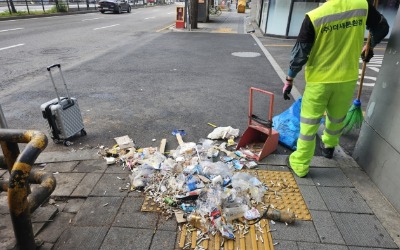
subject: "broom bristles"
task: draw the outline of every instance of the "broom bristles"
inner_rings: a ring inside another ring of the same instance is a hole
[[[363,113],[361,107],[361,106],[353,104],[349,110],[344,121],[344,125],[343,129],[342,134],[347,134],[354,129],[360,129],[363,121]]]

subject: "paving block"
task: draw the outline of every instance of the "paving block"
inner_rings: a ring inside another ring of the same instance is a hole
[[[336,244],[345,245],[345,242],[331,215],[330,212],[326,211],[322,211],[310,210],[311,214],[313,218],[314,225],[316,229],[322,243],[331,243]]]
[[[72,172],[74,168],[78,165],[79,162],[77,161],[73,161],[69,162],[62,162],[52,163],[48,163],[44,166],[35,166],[36,169],[40,169],[47,172],[52,173],[61,172],[59,173],[66,172]]]
[[[106,235],[109,228],[107,227],[71,227],[66,229],[60,237],[54,246],[54,249],[64,250],[79,249],[99,249],[103,240]]]
[[[1,192],[0,199],[0,214],[9,214],[9,210],[8,201],[7,193],[5,192]]]
[[[40,246],[40,250],[52,250],[54,246],[54,244],[50,243],[44,242],[44,244]]]
[[[65,203],[65,205],[62,211],[68,213],[72,213],[76,214],[84,203],[85,201],[85,199],[80,199],[76,198],[78,199],[68,199]]]
[[[98,159],[96,160],[92,160],[80,161],[73,171],[76,172],[95,173],[104,173],[107,168],[107,165],[105,160],[103,159]]]
[[[76,188],[71,195],[71,197],[85,197],[89,196],[89,195],[97,183],[100,179],[102,175],[102,173],[87,173],[82,180],[77,186]]]
[[[54,206],[46,206],[44,207],[38,207],[31,215],[32,228],[33,230],[34,235],[37,235],[44,227],[46,225],[52,222],[52,220],[56,215],[58,212],[58,208]]]
[[[341,169],[337,168],[314,168],[310,173],[311,176],[316,186],[327,186],[346,187],[354,187],[350,180],[346,177]]]
[[[313,186],[311,186],[299,185],[299,188],[305,202],[308,208],[308,209],[321,210],[328,210],[319,192],[318,191],[317,187]]]
[[[2,176],[6,174],[5,173],[9,172],[6,170],[0,169],[0,177],[4,177]]]
[[[311,167],[315,167],[332,168],[337,168],[340,166],[338,162],[334,159],[328,159],[324,157],[318,156],[314,156],[310,164]]]
[[[154,230],[148,229],[124,228],[112,227],[107,234],[102,245],[101,246],[100,250],[109,250],[113,249],[118,250],[138,250],[149,249],[151,243]],[[167,250],[169,248],[163,248],[161,247],[157,249],[163,249]],[[171,242],[175,242],[172,239]]]
[[[175,216],[171,216],[173,217],[167,220],[166,220],[165,216],[161,215],[159,217],[157,228],[159,230],[168,231],[172,231],[176,232],[178,227],[178,224],[176,220]]]
[[[108,165],[108,167],[106,169],[105,173],[111,174],[112,173],[127,174],[129,175],[131,173],[127,167],[125,168],[123,168],[123,167],[116,164],[112,164],[114,165]]]
[[[71,194],[84,177],[85,173],[60,173],[54,175],[56,179],[56,188],[51,195],[51,197],[60,196],[70,196]]]
[[[364,214],[342,213],[332,213],[332,216],[338,227],[345,241],[348,246],[370,247],[391,248],[396,248],[397,246],[393,240],[384,228],[375,215]]]
[[[97,159],[99,158],[98,151],[97,149],[94,149],[90,150],[77,150],[73,152],[69,151],[67,154],[65,151],[61,151],[43,152],[39,155],[35,163],[40,163],[61,162],[75,161],[88,160]]]
[[[90,194],[90,196],[127,196],[128,190],[120,190],[120,188],[126,188],[127,184],[128,182],[129,184],[129,178],[127,174],[109,174],[105,173],[97,183]]]
[[[298,243],[298,249],[301,250],[322,250],[320,249],[327,250],[348,250],[347,246],[343,245],[324,244],[313,243],[299,242]]]
[[[284,155],[273,154],[269,155],[260,161],[260,165],[261,164],[275,165],[286,166],[286,159],[288,155]]]
[[[287,226],[285,223],[276,222],[275,225],[270,224],[270,230],[277,229],[271,232],[272,236],[273,242],[283,240],[296,241],[313,242],[320,243],[319,237],[315,228],[312,221],[303,221],[297,220],[295,223]]]
[[[154,230],[156,227],[159,215],[159,213],[145,212],[125,212],[119,211],[119,212],[115,218],[113,225],[113,226],[122,227],[139,228],[150,229]]]
[[[360,247],[349,246],[348,249],[351,250],[397,250],[400,248],[374,248],[376,247],[372,248]]]
[[[141,204],[143,203],[143,198],[126,197],[123,202],[116,216],[114,221],[113,226],[121,227],[144,228],[154,229],[156,227],[159,215],[158,213],[150,213],[146,212],[140,213]]]
[[[329,211],[334,212],[338,212],[361,213],[368,213],[372,214],[372,210],[368,206],[364,200],[355,188],[343,187],[345,188],[339,187],[317,187]]]
[[[275,240],[273,238],[273,243],[277,245],[274,246],[274,250],[297,250],[299,249],[296,242],[295,241]]]
[[[74,225],[81,226],[111,226],[112,223],[122,203],[123,199],[122,197],[88,197],[75,217],[74,221]]]
[[[74,216],[73,214],[60,212],[62,213],[57,214],[57,215],[52,222],[47,225],[37,236],[40,239],[46,242],[55,243],[64,231],[68,228],[69,222]]]
[[[152,240],[150,250],[155,250],[166,249],[164,250],[170,249],[174,249],[174,244],[176,240],[176,232],[173,233],[168,231],[157,230]]]
[[[7,247],[11,245],[15,245],[15,237],[13,228],[11,218],[9,214],[0,214],[0,249],[8,249]]]

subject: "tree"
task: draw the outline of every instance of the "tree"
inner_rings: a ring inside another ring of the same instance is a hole
[[[10,12],[15,13],[17,13],[16,9],[14,5],[13,0],[7,0],[8,5],[9,3],[9,9],[11,6],[11,8]]]

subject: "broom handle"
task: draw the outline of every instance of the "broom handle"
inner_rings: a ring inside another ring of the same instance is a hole
[[[364,60],[363,62],[361,76],[360,81],[360,85],[358,90],[357,99],[358,100],[360,100],[362,90],[363,86],[364,79],[366,68],[366,64],[367,64]],[[367,42],[365,52],[365,57],[369,56],[368,55],[370,45],[371,36],[370,31],[368,35]]]
[[[357,95],[357,100],[360,100],[362,90],[363,86],[364,79],[366,67],[366,63],[364,60],[363,62],[361,76],[360,80],[360,84]],[[365,56],[366,58],[368,55],[369,50],[370,46],[371,34],[369,31],[366,45]],[[374,2],[373,4],[376,9],[378,6],[378,0],[374,0]]]

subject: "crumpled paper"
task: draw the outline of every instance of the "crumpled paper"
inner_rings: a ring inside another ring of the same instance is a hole
[[[230,126],[226,127],[218,127],[213,130],[207,137],[209,139],[214,139],[212,140],[219,139],[225,139],[233,137],[235,138],[239,136],[239,129],[235,129]]]

